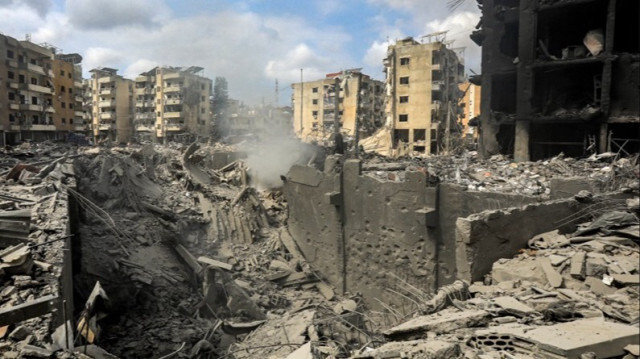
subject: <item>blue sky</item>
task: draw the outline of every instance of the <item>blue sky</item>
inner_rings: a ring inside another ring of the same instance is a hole
[[[68,53],[75,52],[82,54],[85,73],[92,68],[103,66],[116,68],[126,77],[131,78],[158,65],[181,66],[197,65],[205,68],[204,74],[208,77],[224,76],[228,79],[230,96],[250,103],[273,103],[275,79],[279,80],[281,93],[279,105],[290,103],[290,84],[299,80],[300,68],[304,68],[305,80],[320,79],[327,73],[361,66],[364,72],[378,79],[383,80],[382,63],[388,43],[407,36],[419,37],[434,31],[449,30],[448,40],[455,40],[453,47],[465,47],[465,62],[474,71],[480,73],[480,48],[469,40],[469,35],[478,21],[479,12],[474,0],[468,0],[452,13],[446,8],[446,0],[219,0],[0,0],[0,33],[22,39],[29,33],[35,43],[48,42]]]

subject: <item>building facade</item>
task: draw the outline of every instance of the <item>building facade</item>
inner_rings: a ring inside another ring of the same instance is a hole
[[[481,87],[469,82],[465,82],[459,85],[459,89],[463,94],[459,104],[462,110],[460,118],[460,124],[462,128],[461,133],[462,137],[477,138],[477,126],[469,126],[469,121],[480,115],[481,91]]]
[[[91,80],[92,106],[92,127],[94,139],[97,141],[109,139],[121,143],[128,142],[133,134],[133,88],[134,84],[132,80],[126,79],[117,74],[117,70],[110,68],[97,68],[90,71],[92,73]]]
[[[422,43],[410,38],[398,41],[389,47],[384,63],[387,79],[387,115],[392,125],[392,135],[393,147],[406,146],[408,153],[430,155],[447,149],[447,137],[456,127],[456,112],[452,104],[457,104],[461,93],[458,88],[464,77],[464,64],[455,51],[449,48],[441,41]]]
[[[20,41],[8,36],[0,35],[0,60],[0,127],[2,144],[14,144],[24,140],[33,140],[37,141],[56,138],[57,130],[53,120],[54,116],[53,97],[53,74],[51,66],[54,54],[50,48],[38,45],[26,40]]]
[[[212,88],[212,80],[199,75],[203,68],[193,66],[188,68],[172,67],[158,67],[141,74],[136,78],[134,94],[135,98],[135,113],[134,121],[136,134],[139,138],[154,139],[168,139],[183,134],[206,136],[210,133],[212,124],[211,117],[210,99]]]
[[[358,68],[335,73],[327,74],[325,78],[321,80],[292,84],[293,129],[296,135],[306,141],[319,141],[328,140],[333,133],[336,116],[338,116],[341,131],[344,136],[355,137],[357,131],[360,137],[368,136],[383,124],[384,115],[383,100],[384,90],[383,83],[363,74]],[[336,89],[338,94],[336,99]]]
[[[83,100],[82,69],[81,65],[82,57],[78,54],[56,54],[52,63],[54,90],[54,98],[53,105],[55,110],[53,121],[58,131],[65,133],[73,132],[84,135],[88,134],[88,127],[83,117]]]
[[[634,153],[640,149],[640,100],[640,41],[639,2],[635,0],[599,0],[585,1],[563,0],[481,0],[482,27],[470,36],[482,49],[482,76],[474,80],[483,88],[480,121],[480,150],[486,157],[497,153],[512,154],[517,161],[535,160],[550,157],[562,153],[572,156],[584,156],[596,151],[607,152]]]

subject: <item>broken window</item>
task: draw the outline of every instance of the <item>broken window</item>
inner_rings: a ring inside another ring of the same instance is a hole
[[[414,142],[421,141],[425,141],[426,139],[426,129],[415,129],[413,130],[414,134]]]
[[[406,57],[400,59],[400,65],[409,65],[410,61],[410,58]]]
[[[64,118],[63,119],[62,117],[61,122],[64,126],[66,123],[66,119]]]
[[[61,102],[61,108],[64,108],[62,109],[66,108],[66,103],[65,102]]]
[[[15,100],[15,93],[11,92],[9,92],[8,95],[8,99],[12,101]]]
[[[318,116],[318,111],[312,111],[312,115],[314,118]]]
[[[400,84],[408,85],[409,83],[409,77],[407,76],[403,77],[399,77],[401,78],[399,80]]]
[[[408,142],[409,138],[409,130],[407,129],[398,129],[394,131],[394,143],[396,143],[400,141],[407,142]]]
[[[402,103],[408,103],[409,99],[409,96],[400,96],[399,98],[399,102]]]
[[[66,92],[65,86],[61,86],[60,88],[60,92],[64,93],[65,92]]]
[[[400,114],[399,117],[399,122],[408,122],[408,114]]]

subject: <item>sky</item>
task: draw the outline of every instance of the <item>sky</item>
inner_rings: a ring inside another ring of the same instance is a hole
[[[203,75],[212,79],[219,76],[227,78],[230,97],[252,104],[272,104],[276,102],[275,81],[279,81],[278,105],[290,105],[291,84],[300,81],[300,68],[305,81],[318,80],[326,74],[352,68],[363,68],[363,72],[376,79],[384,80],[382,61],[389,44],[408,36],[418,39],[429,33],[448,30],[447,40],[454,40],[451,48],[465,47],[465,63],[468,69],[480,74],[480,48],[468,38],[478,22],[480,14],[475,0],[467,0],[452,12],[447,7],[447,0],[109,0],[0,0],[0,33],[23,40],[28,33],[34,43],[50,43],[65,53],[80,53],[83,57],[83,69],[87,78],[89,70],[98,67],[116,68],[122,76],[133,79],[139,74],[158,66],[199,66],[205,69]]]

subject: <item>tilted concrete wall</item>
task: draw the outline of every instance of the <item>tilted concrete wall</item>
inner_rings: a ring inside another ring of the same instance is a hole
[[[504,210],[488,211],[472,215],[466,218],[458,218],[456,222],[456,252],[457,278],[469,281],[482,280],[483,276],[491,271],[492,264],[500,258],[511,258],[522,248],[526,248],[529,240],[536,235],[558,229],[562,232],[573,231],[575,224],[585,220],[584,216],[588,213],[583,211],[583,216],[576,215],[579,211],[587,206],[572,199],[566,199]]]
[[[538,198],[529,196],[497,193],[466,191],[464,187],[453,184],[441,184],[438,188],[438,201],[437,205],[438,213],[438,278],[437,282],[439,286],[453,283],[456,279],[456,220],[461,217],[466,217],[472,214],[488,210],[522,206],[531,203],[537,202]]]

